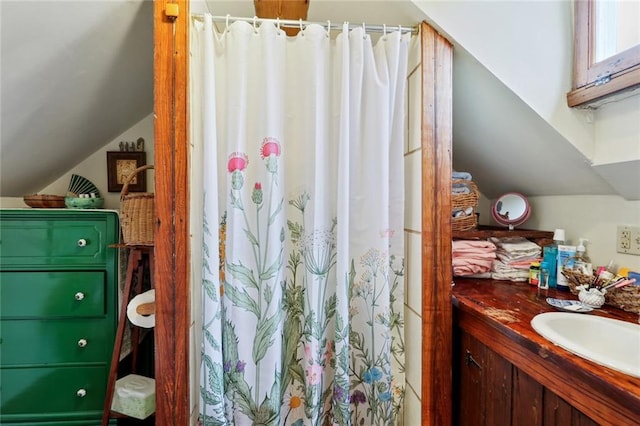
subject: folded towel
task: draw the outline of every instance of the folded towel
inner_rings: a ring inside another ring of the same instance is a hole
[[[539,250],[540,246],[533,242],[525,238],[521,237],[511,237],[501,238],[491,237],[490,240],[498,247],[510,252],[519,251]]]
[[[452,243],[452,264],[454,276],[466,276],[486,273],[490,272],[495,258],[495,246],[492,242],[484,240],[454,240]]]
[[[516,260],[512,260],[505,262],[503,258],[499,255],[497,255],[498,259],[499,259],[511,267],[517,269],[526,269],[528,270],[533,262],[539,262],[543,259],[539,257],[530,257]]]
[[[499,238],[491,237],[490,241],[496,245],[496,259],[492,266],[492,278],[498,280],[508,280],[516,282],[528,281],[529,276],[529,269],[532,262],[540,260],[542,250],[540,246],[533,242],[522,237],[504,238]]]
[[[461,172],[453,171],[452,174],[452,179],[459,180],[472,180],[472,175],[468,172]]]
[[[458,276],[472,274],[476,274],[491,271],[491,265],[493,265],[493,259],[486,259],[472,258],[469,257],[465,258],[454,258],[451,263],[453,267],[453,274]]]
[[[486,272],[482,273],[468,275],[465,275],[465,278],[484,278],[488,279],[492,278],[492,273],[490,272]]]
[[[490,240],[497,246],[496,253],[498,258],[502,261],[508,264],[514,264],[518,263],[522,265],[527,265],[532,262],[537,260],[541,257],[542,251],[541,247],[535,243],[524,238],[517,237],[515,238],[499,238],[491,237]]]
[[[454,240],[452,243],[452,250],[455,251],[471,250],[488,251],[495,251],[496,247],[495,244],[490,241],[486,240]]]
[[[491,278],[497,280],[506,280],[516,282],[523,282],[528,281],[529,277],[528,271],[524,272],[491,272]]]
[[[472,192],[472,190],[470,186],[465,183],[453,183],[452,186],[452,194],[457,195],[468,194]]]
[[[471,216],[473,213],[473,208],[471,207],[467,207],[467,208],[463,210],[459,209],[456,209],[452,211],[452,217],[456,218],[460,217],[464,217]]]
[[[516,254],[506,253],[498,249],[496,252],[497,257],[506,264],[510,264],[514,265],[519,264],[526,264],[527,266],[532,262],[539,261],[540,257],[540,253],[532,252],[534,253],[520,254]]]

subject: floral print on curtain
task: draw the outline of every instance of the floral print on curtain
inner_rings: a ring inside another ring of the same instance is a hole
[[[274,200],[269,190],[266,206],[261,182],[256,182],[250,190],[245,185],[244,172],[248,164],[248,155],[236,152],[230,155],[227,168],[231,176],[230,205],[244,218],[242,233],[251,247],[250,259],[226,259],[227,214],[222,215],[219,226],[220,246],[219,294],[233,305],[257,317],[251,360],[258,370],[266,352],[274,343],[271,337],[282,327],[282,364],[272,372],[271,391],[263,396],[251,391],[260,388],[258,383],[250,384],[244,374],[247,361],[240,356],[237,345],[239,339],[232,322],[227,320],[224,308],[221,317],[223,322],[222,341],[210,341],[215,348],[222,348],[223,364],[217,366],[204,354],[204,364],[218,374],[211,374],[209,387],[223,390],[228,399],[226,418],[238,418],[239,411],[253,424],[279,424],[304,425],[309,418],[315,424],[393,425],[400,409],[404,392],[402,385],[392,379],[391,356],[402,365],[404,352],[402,313],[395,310],[398,305],[395,298],[403,277],[403,262],[386,252],[371,248],[358,259],[351,259],[351,269],[347,283],[350,305],[346,316],[336,311],[336,295],[329,280],[336,263],[335,229],[337,220],[326,230],[305,230],[305,209],[311,197],[306,192],[288,201],[299,217],[287,221],[287,230],[269,231],[278,216],[284,215],[282,199]],[[262,155],[270,175],[277,175],[280,144],[268,137],[262,147]],[[261,263],[261,259],[268,258],[267,243],[261,241],[255,229],[262,224],[267,227],[267,236],[278,237],[280,251],[272,265]],[[305,289],[308,285],[320,286],[322,296],[314,302],[307,297]],[[213,406],[224,406],[221,397],[206,392],[204,399]],[[258,213],[255,228],[251,228],[245,210],[253,207]],[[292,248],[285,266],[283,260],[285,238]],[[376,338],[384,340],[381,350],[377,353],[370,349]],[[353,328],[356,317],[362,317],[366,327],[360,331]],[[214,288],[207,288],[206,297],[219,302]],[[205,418],[204,424],[227,424],[220,420]],[[284,267],[286,272],[282,281],[273,280]],[[380,301],[385,288],[391,296],[389,301]],[[335,354],[336,341],[342,343],[342,352]],[[266,314],[272,306],[281,307],[273,315]],[[229,274],[239,285],[225,279]],[[250,264],[257,265],[256,271],[248,268]],[[281,296],[274,301],[274,294]]]

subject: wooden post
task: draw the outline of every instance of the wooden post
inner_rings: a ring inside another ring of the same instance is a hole
[[[275,19],[277,18],[291,20],[306,20],[309,6],[310,0],[254,0],[254,4],[256,15],[261,18]],[[300,28],[282,28],[288,36],[294,36],[299,32]]]
[[[422,272],[423,297],[422,302],[422,425],[452,425],[452,311],[451,288],[452,277],[451,262],[451,209],[452,135],[452,66],[453,54],[452,45],[424,21],[421,26],[422,61]]]
[[[154,280],[156,292],[156,323],[155,332],[156,426],[190,425],[191,405],[189,387],[189,331],[190,323],[189,240],[188,136],[188,92],[189,0],[155,0],[154,5],[154,94],[155,194],[156,210]]]

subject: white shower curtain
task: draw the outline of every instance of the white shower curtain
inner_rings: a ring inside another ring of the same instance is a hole
[[[191,255],[202,262],[195,276],[202,289],[202,361],[200,367],[200,423],[206,425],[389,425],[398,422],[404,394],[403,261],[403,223],[404,183],[403,160],[405,85],[409,36],[390,31],[374,43],[363,28],[343,31],[332,39],[324,26],[310,25],[293,38],[267,22],[257,26],[238,21],[218,32],[209,15],[192,20],[191,84],[192,166],[193,209],[198,211],[193,235],[202,246]]]

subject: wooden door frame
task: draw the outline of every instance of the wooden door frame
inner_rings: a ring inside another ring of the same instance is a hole
[[[155,254],[156,322],[155,333],[156,425],[189,425],[191,408],[189,363],[190,355],[189,335],[191,323],[189,233],[188,82],[189,0],[154,0],[154,93],[155,199],[156,205]],[[451,366],[452,349],[451,264],[451,220],[452,62],[452,45],[424,21],[421,25],[422,59],[422,259],[423,296],[422,301],[422,425],[451,425],[452,389]],[[167,13],[175,4],[178,8],[178,17],[169,17]]]

